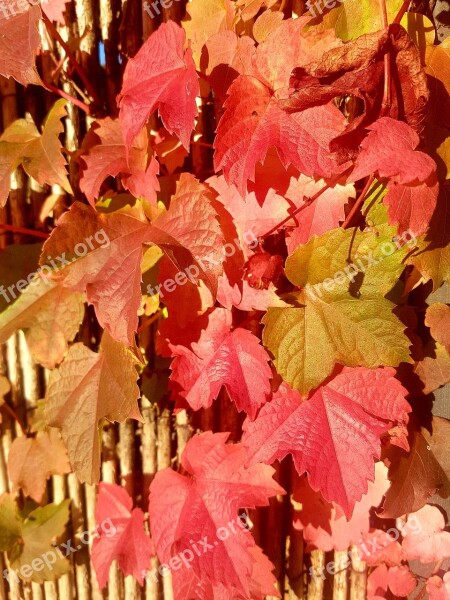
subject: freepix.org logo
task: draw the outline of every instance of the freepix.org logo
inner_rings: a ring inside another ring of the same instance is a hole
[[[345,0],[315,0],[317,1],[308,0],[306,3],[306,7],[309,11],[312,17],[316,17],[323,13],[326,9],[330,9],[334,8]]]

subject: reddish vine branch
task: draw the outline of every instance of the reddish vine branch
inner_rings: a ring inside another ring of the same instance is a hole
[[[65,99],[69,101],[89,115],[90,113],[90,109],[88,105],[82,101],[68,94],[62,90],[53,85],[49,83],[45,82],[45,86],[50,90]]]
[[[390,98],[391,76],[391,55],[389,50],[384,56],[384,86],[382,103],[381,114],[383,117],[389,113],[391,99]],[[386,29],[389,27],[386,4],[386,0],[380,0],[380,6],[382,17],[383,24],[383,28]]]
[[[411,0],[404,0],[403,4],[393,22],[394,23],[399,24],[407,11]]]
[[[61,46],[64,50],[70,62],[82,81],[87,91],[90,95],[95,103],[100,105],[101,101],[90,81],[68,45],[59,33],[54,25],[43,10],[42,13],[42,17],[50,34]]]
[[[294,210],[288,217],[284,219],[274,227],[262,236],[260,236],[260,239],[265,239],[277,231],[281,227],[302,211],[309,206],[321,195],[328,189],[332,187],[331,183],[324,186],[312,197],[305,200],[303,205]]]
[[[44,232],[39,231],[21,227],[0,223],[0,228],[5,230],[23,234],[25,235],[29,235],[46,239],[49,237],[49,234]]]
[[[26,429],[22,421],[15,411],[8,403],[4,402],[4,403],[0,405],[0,410],[4,410],[13,420],[17,422],[17,423],[21,429],[22,433],[26,436],[27,434]]]
[[[367,193],[371,186],[374,180],[374,175],[371,175],[365,185],[362,191],[351,210],[347,216],[342,226],[343,229],[347,228],[351,222],[354,216],[357,212],[363,203],[367,195]]]

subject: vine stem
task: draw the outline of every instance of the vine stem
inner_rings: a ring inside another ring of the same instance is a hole
[[[371,175],[365,185],[360,195],[356,201],[350,212],[347,216],[342,226],[343,229],[346,229],[351,222],[354,216],[364,201],[368,191],[374,180],[374,175]]]
[[[45,239],[49,238],[49,234],[44,232],[39,231],[20,227],[7,224],[0,223],[0,228],[5,230],[23,234],[26,235],[30,235],[36,237],[45,238]]]
[[[393,23],[398,24],[400,23],[403,17],[407,11],[410,4],[410,0],[404,0],[403,4],[393,22]]]
[[[162,312],[161,310],[158,310],[154,315],[141,324],[136,333],[139,334],[153,323],[158,320],[161,316]]]
[[[207,148],[214,149],[214,145],[212,145],[212,144],[200,141],[195,141],[195,140],[191,142],[193,144],[191,145],[196,145]]]
[[[45,85],[48,89],[57,94],[63,98],[69,101],[89,115],[90,113],[90,109],[88,105],[82,101],[70,95],[51,84],[46,82]]]
[[[59,33],[52,22],[45,13],[45,11],[42,11],[42,17],[49,32],[56,41],[58,41],[61,46],[64,50],[72,65],[80,77],[86,89],[96,104],[101,105],[101,102],[96,92],[83,69],[72,52],[68,45]]]
[[[390,52],[387,52],[384,57],[384,86],[381,115],[384,116],[389,113],[390,105],[390,98],[391,76],[391,69]],[[388,29],[389,25],[388,20],[386,4],[386,0],[379,0],[380,7],[384,29]]]
[[[8,413],[11,418],[19,425],[24,436],[28,435],[27,434],[25,427],[22,421],[15,411],[14,410],[7,402],[4,403],[0,405],[0,410],[4,409],[3,410]]]
[[[382,18],[383,28],[387,29],[389,25],[388,20],[386,2],[386,0],[379,0],[379,4]]]
[[[260,241],[265,239],[274,233],[282,226],[289,221],[298,214],[309,206],[326,191],[331,188],[335,186],[338,180],[345,175],[349,174],[353,170],[353,165],[341,173],[335,179],[331,181],[320,189],[315,195],[309,198],[306,198],[305,203],[301,206],[295,209],[288,217],[284,219],[274,227],[270,231],[259,237]]]
[[[332,184],[331,183],[324,186],[312,197],[305,200],[304,204],[294,210],[288,217],[284,219],[274,227],[262,236],[260,236],[260,239],[264,239],[268,237],[274,233],[282,226],[289,221],[295,216],[309,206],[321,195],[327,190],[331,188]]]

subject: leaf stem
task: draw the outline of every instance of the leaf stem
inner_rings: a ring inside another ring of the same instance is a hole
[[[96,104],[101,105],[101,101],[92,85],[80,64],[78,62],[75,56],[68,45],[59,33],[54,25],[43,10],[42,13],[42,17],[49,32],[56,41],[58,41],[61,46],[64,50],[72,65],[78,74],[88,92]]]
[[[3,410],[8,413],[11,418],[19,425],[24,436],[28,435],[27,434],[25,427],[22,421],[15,411],[8,403],[4,402],[4,403],[0,405],[0,410],[4,409]]]
[[[0,228],[5,230],[32,236],[37,237],[45,238],[45,239],[49,238],[49,234],[44,232],[34,230],[20,227],[7,224],[0,223]]]
[[[72,96],[61,90],[55,86],[49,83],[45,83],[45,85],[48,89],[57,94],[63,98],[69,101],[89,115],[90,114],[90,110],[89,106],[82,101]]]
[[[372,184],[374,180],[375,176],[371,175],[365,185],[360,195],[356,201],[350,212],[347,216],[342,226],[343,230],[347,228],[351,222],[354,216],[357,212],[361,206],[364,201],[368,191]]]
[[[410,3],[410,0],[404,0],[403,4],[393,22],[393,23],[398,24],[400,23],[403,17],[407,11],[409,7]]]

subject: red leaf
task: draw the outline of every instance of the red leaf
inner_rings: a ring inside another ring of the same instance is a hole
[[[416,589],[417,585],[417,580],[406,565],[401,566],[397,566],[389,568],[387,578],[389,588],[395,596],[406,597]]]
[[[413,185],[402,185],[395,182],[389,182],[388,187],[388,192],[382,202],[388,206],[388,215],[389,223],[398,226],[398,233],[401,234],[409,229],[415,236],[420,236],[425,232],[429,225],[437,204],[439,189],[439,185],[434,174],[431,177],[425,182]]]
[[[351,175],[351,180],[356,181],[363,178],[372,173],[377,173],[382,178],[391,178],[399,184],[407,184],[425,182],[436,170],[436,164],[430,156],[416,150],[420,142],[419,136],[411,127],[404,123],[388,117],[383,117],[367,127],[369,133],[361,144],[361,151],[358,156],[354,170]]]
[[[380,178],[391,178],[388,186],[388,193],[383,201],[388,207],[389,224],[397,225],[400,234],[409,229],[418,237],[426,231],[436,206],[439,188],[436,177],[436,164],[428,155],[416,150],[420,140],[416,132],[405,123],[384,116],[368,127],[369,133],[361,144],[361,151],[357,159],[355,168],[350,177],[353,182],[376,172]]]
[[[117,559],[119,567],[126,575],[132,575],[143,585],[143,575],[150,565],[150,558],[154,553],[153,543],[145,531],[144,526],[145,515],[139,507],[132,510],[132,500],[126,490],[115,484],[102,483],[99,486],[95,514],[97,535],[94,540],[92,550],[92,560],[99,584],[102,589],[106,587],[112,562]]]
[[[246,264],[245,271],[249,286],[256,289],[265,289],[267,290],[272,282],[276,284],[283,269],[283,265],[284,261],[282,256],[278,255],[272,255],[266,252],[261,252],[253,255]]]
[[[361,99],[364,103],[364,113],[354,119],[331,145],[331,150],[339,150],[344,160],[355,155],[366,132],[365,128],[380,116],[383,93],[384,67],[384,55],[390,53],[392,65],[391,105],[389,116],[405,120],[411,127],[420,132],[423,126],[426,104],[429,95],[426,76],[421,66],[421,61],[418,49],[402,26],[394,24],[387,29],[361,36],[348,42],[342,46],[325,52],[320,59],[305,66],[294,70],[290,85],[296,90],[289,99],[282,103],[283,108],[292,111],[303,111],[311,107],[325,104],[337,96],[352,95]]]
[[[225,103],[225,111],[219,123],[215,143],[216,151],[214,161],[216,171],[222,169],[228,182],[235,184],[241,195],[245,194],[248,180],[254,181],[256,163],[264,160],[270,147],[275,146],[285,168],[291,164],[305,174],[311,176],[329,177],[340,170],[328,150],[330,141],[340,133],[345,125],[343,117],[335,107],[330,105],[311,109],[294,115],[289,115],[281,108],[277,99],[271,90],[254,77],[240,76],[230,85],[228,98]]]
[[[382,564],[372,571],[368,577],[367,582],[367,596],[368,600],[376,600],[384,598],[388,587],[387,582],[387,569],[386,565]]]
[[[300,394],[283,384],[270,402],[265,405],[254,422],[245,421],[243,442],[248,450],[250,464],[257,462],[270,463],[291,453],[298,473],[308,472],[311,487],[315,490],[320,490],[325,499],[339,503],[348,519],[352,513],[354,505],[367,491],[367,483],[374,480],[374,458],[380,458],[381,445],[379,436],[389,429],[391,422],[406,422],[410,408],[405,399],[406,391],[394,377],[395,372],[392,368],[370,370],[365,368],[346,369],[315,391],[308,401],[302,402]]]
[[[450,600],[450,571],[444,574],[442,579],[437,576],[432,576],[428,581],[426,586],[426,590],[429,595],[429,600]]]
[[[249,331],[239,328],[231,331],[232,319],[231,313],[225,309],[217,308],[209,315],[207,328],[201,333],[199,341],[192,344],[192,350],[180,345],[171,348],[175,357],[172,363],[171,388],[180,397],[187,401],[194,410],[210,406],[224,386],[240,412],[244,410],[251,419],[255,418],[258,408],[265,403],[270,391],[270,380],[272,373],[268,363],[270,358],[256,337]]]
[[[234,592],[226,595],[212,595],[199,594],[199,598],[252,598],[263,600],[265,594],[276,595],[268,561],[257,548],[244,520],[239,520],[239,510],[245,507],[267,506],[269,497],[278,494],[284,494],[284,490],[272,480],[273,468],[260,464],[244,468],[245,450],[241,444],[225,445],[229,434],[207,432],[190,440],[183,453],[181,463],[188,474],[182,475],[169,469],[158,472],[151,486],[149,506],[152,535],[160,562],[171,565],[175,557],[185,563],[185,568],[173,567],[174,575],[175,597],[180,600],[194,597],[185,593],[186,577],[192,581],[188,573],[193,572],[204,588],[222,586]],[[264,591],[254,595],[250,590],[256,591],[257,586]]]
[[[120,112],[119,117],[126,146],[130,149],[134,140],[153,112],[157,109],[166,129],[178,136],[184,147],[188,150],[195,119],[197,115],[196,98],[200,93],[198,79],[191,49],[184,50],[186,35],[183,29],[172,20],[163,24],[147,40],[134,58],[129,61],[125,70],[123,85],[119,98]]]
[[[158,218],[159,226],[171,231],[173,236],[188,249],[195,259],[184,269],[184,273],[178,273],[177,265],[168,257],[163,257],[159,264],[159,296],[182,328],[214,305],[220,276],[223,272],[224,250],[223,237],[216,210],[221,207],[215,201],[210,189],[189,174],[183,172],[177,185],[176,195],[171,199],[170,209]],[[148,287],[147,292],[153,295],[157,290]],[[198,285],[201,281],[206,285]]]
[[[279,597],[279,593],[274,588],[274,579],[271,572],[274,566],[257,545],[247,547],[247,552],[253,560],[252,571],[247,582],[250,590],[250,596],[245,595],[235,588],[226,587],[222,584],[212,584],[207,580],[196,575],[192,568],[188,568],[183,564],[172,572],[172,578],[175,600],[246,600],[250,597],[255,600],[265,600],[266,596]],[[178,559],[174,557],[169,563]]]
[[[118,121],[107,118],[95,122],[84,140],[81,157],[85,165],[80,177],[80,189],[86,196],[90,204],[95,208],[95,201],[99,196],[100,187],[107,177],[120,175],[124,187],[130,191],[133,196],[146,198],[150,202],[156,203],[156,193],[160,188],[157,177],[159,170],[159,166],[154,156],[148,156],[148,136],[145,128],[138,134],[127,156],[126,149]]]
[[[273,189],[269,189],[263,201],[259,202],[254,192],[247,192],[243,198],[234,185],[229,185],[223,176],[209,178],[206,183],[212,187],[218,194],[217,198],[231,216],[239,237],[240,246],[246,259],[254,252],[257,245],[257,238],[265,234],[288,216],[289,203],[281,196],[276,194]]]

